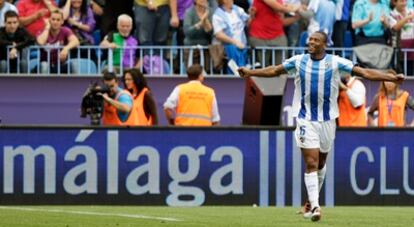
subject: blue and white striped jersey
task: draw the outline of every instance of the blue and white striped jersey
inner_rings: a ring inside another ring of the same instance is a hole
[[[312,121],[326,121],[337,118],[339,115],[337,101],[339,90],[339,85],[341,74],[351,73],[353,66],[353,62],[335,55],[326,54],[324,58],[320,60],[312,60],[309,54],[303,54],[294,56],[284,62],[283,66],[288,73],[295,76],[295,88],[293,100],[293,113],[296,117]]]

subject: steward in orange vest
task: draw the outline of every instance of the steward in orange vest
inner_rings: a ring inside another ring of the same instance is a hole
[[[342,82],[340,86],[341,89],[338,100],[339,113],[338,124],[341,127],[366,127],[367,125],[366,109],[365,106],[366,99],[365,95],[366,91],[364,86],[362,82],[354,77],[348,74],[346,77],[346,86]]]
[[[144,76],[140,70],[136,68],[132,68],[124,71],[123,79],[124,87],[130,91],[133,97],[134,107],[137,111],[137,125],[144,126],[158,125],[158,119],[155,102],[148,87],[146,80]]]
[[[378,127],[402,127],[406,126],[406,121],[405,116],[406,108],[414,109],[414,102],[413,97],[410,96],[408,92],[400,89],[398,84],[391,82],[383,82],[380,86],[378,93],[375,98],[368,112],[369,125],[374,125],[374,121],[373,117],[375,111],[378,110]]]
[[[116,74],[109,72],[105,72],[103,78],[105,85],[110,89],[109,94],[101,94],[105,101],[102,118],[102,125],[109,125],[116,126],[125,125],[132,126],[137,125],[137,112],[133,105],[133,100],[131,94],[126,90],[121,89],[118,85]]]
[[[218,111],[217,103],[214,90],[202,84],[204,79],[202,67],[197,64],[189,67],[187,71],[187,74],[190,81],[186,83],[178,85],[169,96],[164,104],[164,109],[168,123],[172,125],[191,126],[204,126],[219,125],[220,118]],[[175,119],[174,116],[174,111],[175,113]]]

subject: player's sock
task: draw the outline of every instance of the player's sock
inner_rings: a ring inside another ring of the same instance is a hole
[[[315,207],[319,207],[319,200],[318,181],[318,176],[316,171],[313,172],[304,174],[304,180],[306,187],[309,201],[311,204],[312,209]]]
[[[325,164],[322,169],[318,170],[317,174],[318,176],[318,180],[319,192],[321,191],[324,181],[326,173],[326,164]]]

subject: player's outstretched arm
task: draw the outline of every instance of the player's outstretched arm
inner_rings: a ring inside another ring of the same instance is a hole
[[[273,66],[269,66],[265,68],[259,69],[254,69],[254,70],[243,67],[239,68],[239,72],[240,76],[244,78],[252,76],[259,77],[274,77],[278,76],[282,74],[286,74],[287,73],[282,64],[279,65]]]
[[[405,76],[402,74],[396,74],[388,72],[384,72],[379,70],[364,68],[358,66],[354,66],[356,67],[353,67],[352,72],[357,75],[365,78],[370,80],[385,81],[392,81],[400,83],[405,80]]]

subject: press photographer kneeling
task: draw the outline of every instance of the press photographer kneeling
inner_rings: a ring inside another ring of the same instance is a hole
[[[105,72],[103,75],[103,79],[104,85],[108,87],[109,91],[108,93],[97,93],[102,96],[104,100],[104,104],[102,118],[102,124],[105,125],[119,126],[122,125],[129,125],[127,126],[137,125],[138,114],[135,107],[133,109],[133,99],[129,91],[122,89],[118,84],[118,79],[115,73],[109,72]]]

